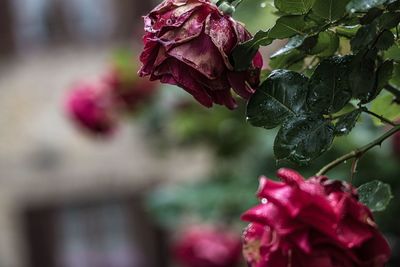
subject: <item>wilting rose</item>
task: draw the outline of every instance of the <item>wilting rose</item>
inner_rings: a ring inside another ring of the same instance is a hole
[[[259,85],[259,76],[262,65],[262,58],[259,53],[254,57],[252,65],[247,71],[241,72],[234,71],[229,59],[234,48],[240,43],[249,40],[251,36],[244,26],[221,12],[216,5],[207,0],[165,0],[153,10],[144,18],[146,34],[143,39],[145,46],[140,58],[143,65],[139,72],[140,76],[150,75],[150,80],[160,80],[161,82],[180,86],[206,107],[211,107],[213,103],[224,105],[231,109],[236,108],[236,103],[231,93],[231,87],[239,95],[246,99],[254,92],[254,88]]]
[[[237,265],[241,257],[241,244],[240,237],[232,233],[222,229],[218,229],[208,226],[196,226],[188,229],[182,233],[176,242],[173,247],[173,251],[176,261],[180,263],[182,266],[189,267],[233,267]]]
[[[390,248],[375,224],[370,210],[364,205],[358,202],[356,190],[345,182],[330,180],[326,177],[313,177],[307,180],[294,171],[286,169],[278,170],[278,176],[283,182],[277,182],[261,177],[258,195],[262,203],[242,215],[243,220],[251,222],[244,234],[244,255],[250,267],[383,267],[390,257]]]
[[[81,82],[74,86],[67,97],[66,102],[66,109],[68,114],[75,123],[92,134],[101,135],[110,135],[115,129],[117,124],[115,119],[114,110],[115,106],[114,105],[113,99],[110,93],[110,88],[105,83],[98,81],[94,82]]]
[[[157,83],[149,81],[149,80],[137,77],[137,78],[132,75],[132,77],[126,78],[117,71],[113,69],[109,74],[105,76],[105,81],[111,88],[112,94],[118,107],[122,111],[126,111],[130,112],[135,111],[141,106],[147,103],[151,100],[155,94],[158,88]]]

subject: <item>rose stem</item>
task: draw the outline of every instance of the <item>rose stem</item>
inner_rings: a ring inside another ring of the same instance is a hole
[[[320,176],[324,175],[329,171],[332,169],[348,160],[353,159],[351,158],[359,159],[368,151],[376,146],[380,145],[387,139],[396,133],[400,131],[400,125],[396,125],[390,130],[384,134],[380,137],[368,144],[358,149],[356,149],[347,154],[344,155],[328,164],[321,169],[316,175],[316,176]]]

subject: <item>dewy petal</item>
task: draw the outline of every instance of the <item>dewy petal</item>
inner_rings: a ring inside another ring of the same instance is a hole
[[[213,101],[217,104],[224,105],[228,108],[232,110],[236,108],[237,108],[237,104],[232,95],[230,91],[231,90],[208,90],[208,94],[212,97]]]
[[[228,17],[222,16],[219,14],[211,14],[207,19],[205,23],[206,27],[205,28],[205,34],[209,36],[216,47],[219,51],[224,61],[227,68],[233,71],[233,67],[229,60],[229,55],[234,47],[236,46],[237,42],[236,35],[232,26],[232,21]]]
[[[168,72],[173,78],[176,83],[174,84],[183,88],[202,104],[207,107],[211,107],[213,102],[211,97],[207,93],[206,89],[194,79],[190,75],[192,71],[189,67],[183,64],[178,64],[177,60],[173,58],[168,58],[163,64],[162,68],[168,68]],[[168,81],[171,81],[170,77],[168,77]],[[163,82],[163,79],[160,81]],[[167,73],[167,71],[164,72]]]
[[[168,51],[172,47],[189,41],[199,36],[203,30],[203,25],[204,17],[200,13],[195,13],[181,27],[177,28],[172,28],[166,32],[157,39],[159,43],[161,43]]]
[[[291,184],[295,183],[296,184],[302,184],[304,181],[304,177],[297,172],[293,170],[285,168],[282,168],[277,171],[277,176],[286,183]]]
[[[196,8],[202,5],[201,3],[194,1],[190,1],[193,3],[188,3],[187,4],[188,0],[168,0],[163,2],[149,13],[149,15],[144,17],[145,31],[149,32],[154,33],[160,32],[164,27],[179,27],[189,18]]]
[[[223,61],[217,48],[213,44],[208,36],[203,33],[198,37],[190,42],[180,45],[171,49],[168,53],[169,55],[174,57],[186,64],[195,69],[201,73],[209,79],[216,79],[220,77],[225,71],[225,65]]]
[[[269,202],[265,204],[261,204],[252,208],[243,214],[241,217],[242,220],[251,222],[255,222],[260,224],[269,226],[278,232],[279,235],[284,235],[295,231],[303,227],[302,223],[295,220],[288,215],[285,210]]]

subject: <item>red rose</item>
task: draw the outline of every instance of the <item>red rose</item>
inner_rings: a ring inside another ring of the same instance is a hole
[[[235,72],[229,60],[232,51],[239,43],[249,40],[251,36],[244,26],[221,12],[216,5],[207,0],[165,0],[144,18],[146,34],[143,39],[145,46],[140,58],[143,65],[139,72],[140,76],[150,75],[150,80],[160,80],[161,82],[180,86],[206,107],[211,107],[213,103],[224,105],[231,109],[236,108],[236,103],[231,93],[231,87],[239,95],[246,99],[254,92],[253,88],[258,87],[260,70],[262,66],[262,58],[259,53],[254,57],[252,66],[246,72]]]
[[[157,88],[157,83],[149,81],[150,80],[140,78],[130,77],[126,79],[117,71],[112,71],[105,77],[105,81],[111,88],[115,101],[119,108],[123,111],[135,111],[143,104],[151,100],[156,92]]]
[[[192,227],[183,232],[180,237],[176,242],[173,248],[173,252],[176,260],[185,267],[233,267],[237,265],[241,257],[241,242],[239,237],[232,233],[224,230],[206,226],[195,226],[197,227]]]
[[[315,177],[305,180],[301,175],[294,171],[286,169],[280,169],[277,175],[283,182],[277,182],[261,177],[258,195],[262,203],[243,214],[242,219],[251,223],[244,233],[244,255],[250,267],[383,267],[388,260],[391,252],[387,243],[377,228],[369,209],[358,201],[355,189],[345,182],[329,180],[325,177]]]
[[[68,115],[80,126],[84,129],[93,134],[102,135],[109,135],[116,129],[116,121],[114,115],[114,105],[112,97],[110,94],[110,90],[108,86],[101,82],[95,82],[91,83],[83,82],[76,85],[70,92],[66,101],[66,107]]]

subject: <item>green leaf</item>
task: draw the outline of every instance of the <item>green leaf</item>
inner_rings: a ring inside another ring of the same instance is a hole
[[[306,55],[302,52],[296,49],[295,49],[286,53],[271,57],[270,60],[269,64],[271,68],[276,69],[288,69],[294,64],[299,61],[303,61],[301,60],[304,59]]]
[[[342,116],[341,116],[335,125],[335,135],[338,136],[346,135],[350,133],[351,131],[355,126],[360,116],[362,111],[359,109],[357,109]]]
[[[398,103],[394,102],[394,97],[390,94],[384,94],[375,99],[372,103],[370,110],[375,113],[384,117],[392,121],[397,121],[400,117],[400,106]],[[373,117],[372,119],[376,125],[382,125],[383,123],[377,118]]]
[[[361,18],[360,19],[360,23],[363,25],[369,24],[373,22],[375,19],[381,15],[382,15],[383,11],[382,9],[377,8],[373,8],[369,10],[366,15],[365,15]]]
[[[357,190],[359,195],[359,201],[368,206],[371,211],[374,212],[384,211],[390,202],[393,197],[390,185],[377,180],[361,185]]]
[[[331,22],[341,18],[345,15],[346,11],[346,5],[348,4],[349,0],[317,0],[314,5],[312,9],[313,13],[323,18],[328,22]]]
[[[289,0],[275,0],[274,3],[275,7],[280,11],[288,14],[297,15],[306,14],[310,10],[313,5],[315,1],[316,0],[295,0],[297,1]]]
[[[248,69],[250,65],[260,46],[266,46],[272,43],[273,39],[269,38],[269,31],[258,31],[253,38],[243,43],[238,45],[233,51],[232,56],[232,60],[234,64],[235,70],[240,71],[244,71]]]
[[[352,13],[359,12],[364,12],[369,10],[369,9],[383,5],[387,0],[351,0],[346,7],[347,11]]]
[[[395,38],[392,32],[388,30],[384,30],[380,35],[376,41],[375,47],[378,49],[383,51],[388,49],[394,44]]]
[[[358,30],[356,36],[350,41],[352,49],[355,52],[359,51],[365,47],[369,47],[370,44],[374,42],[374,41],[377,37],[379,29],[378,30],[377,23],[372,23],[374,24],[369,24],[362,27]]]
[[[269,38],[276,39],[283,39],[295,36],[296,35],[304,35],[308,33],[318,25],[312,20],[307,20],[304,15],[290,15],[288,16],[283,16],[279,18],[274,26],[270,31]]]
[[[348,103],[352,96],[352,93],[349,82],[350,65],[352,57],[347,56],[345,57],[332,57],[321,62],[310,79],[309,88],[309,93],[307,101],[309,108],[315,112],[326,114],[331,114],[339,111]]]
[[[272,55],[271,54],[271,58],[286,54],[291,51],[295,49],[300,47],[303,43],[306,38],[306,36],[297,35],[289,39],[286,45],[280,49]]]
[[[275,140],[274,147],[275,156],[280,160],[287,159],[299,164],[307,164],[312,160],[318,157],[329,148],[334,138],[334,127],[329,120],[327,120],[322,117],[310,115],[302,115],[300,116],[292,117],[283,124]]]
[[[360,52],[353,61],[352,67],[351,65],[352,70],[350,74],[351,79],[350,80],[350,84],[353,93],[353,97],[361,100],[361,103],[367,103],[373,99],[373,97],[377,95],[377,89],[375,84],[377,75],[376,71],[376,64],[373,58],[363,57],[364,53]]]
[[[390,79],[392,78],[394,67],[393,61],[389,60],[382,63],[377,72],[377,94],[387,85],[388,85]]]
[[[321,57],[326,57],[334,55],[339,47],[339,38],[334,32],[330,31],[324,31],[326,32],[321,32],[318,36],[318,38],[316,44],[309,52],[312,55],[318,55]]]
[[[295,72],[284,70],[275,70],[269,77],[256,91],[249,100],[247,108],[247,119],[253,126],[262,127],[269,129],[274,128],[280,125],[289,117],[291,117],[303,111],[306,100],[307,92],[307,85],[308,79],[304,76]]]

